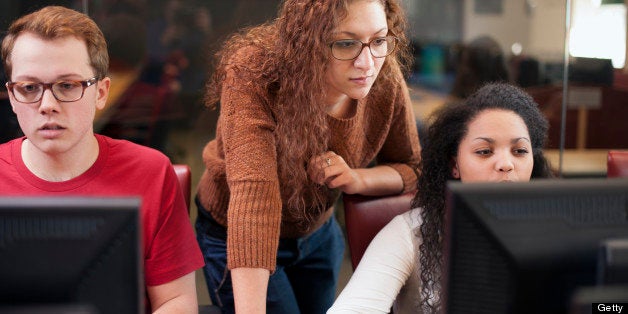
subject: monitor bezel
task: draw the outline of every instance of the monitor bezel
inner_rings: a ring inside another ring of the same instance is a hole
[[[21,196],[17,197],[5,196],[0,196],[0,226],[4,220],[6,230],[0,232],[0,250],[13,250],[21,244],[20,251],[27,247],[33,249],[45,247],[43,251],[47,252],[46,247],[63,247],[62,241],[68,241],[69,245],[73,243],[88,243],[92,239],[96,239],[103,246],[98,248],[85,249],[105,257],[107,252],[97,251],[101,249],[111,249],[115,244],[106,241],[130,241],[124,244],[124,253],[132,256],[127,265],[121,266],[129,270],[132,278],[124,277],[129,291],[137,291],[132,301],[135,305],[128,313],[143,313],[145,306],[145,291],[143,273],[142,231],[140,210],[141,198],[133,196],[97,197],[75,196]],[[82,218],[86,221],[97,219],[104,224],[97,228],[121,228],[114,231],[99,229],[95,233],[90,229],[74,229],[70,226],[59,235],[55,230],[55,235],[46,240],[46,234],[50,234],[50,227],[45,227],[41,234],[29,239],[22,234],[9,235],[9,223],[10,217],[28,220],[40,219],[44,217],[48,219],[69,219],[67,223],[80,222]],[[51,309],[62,307],[72,308],[85,305],[90,306],[83,300],[64,300],[59,302],[52,300],[40,300],[24,301],[6,300],[9,294],[3,289],[0,305],[4,308],[16,310],[47,307]],[[88,264],[92,267],[102,261],[92,256],[93,260],[85,261],[84,265]],[[61,253],[53,256],[54,252],[50,252],[49,259],[57,261],[64,258]],[[2,264],[13,265],[17,273],[18,261],[5,260]],[[31,279],[39,277],[44,278],[54,278],[51,276],[33,274],[25,277]],[[17,241],[9,237],[17,237],[18,245],[12,244],[7,241]],[[81,237],[80,241],[69,239],[77,235]],[[81,274],[88,274],[90,270],[82,269]],[[38,295],[41,291],[36,291],[32,295]],[[79,271],[77,266],[73,268],[75,272]],[[5,280],[11,276],[5,273]],[[69,261],[74,256],[66,256]],[[53,279],[53,285],[59,284]],[[108,291],[103,291],[103,295],[107,295]],[[95,275],[102,277],[102,272]],[[125,234],[117,235],[116,232]],[[109,243],[106,247],[103,243]],[[102,313],[102,309],[96,309]],[[118,265],[122,264],[117,260]],[[87,239],[88,234],[91,238]]]
[[[593,227],[590,235],[582,229],[583,235],[568,232],[563,236],[566,242],[564,247],[556,247],[550,240],[540,244],[541,252],[524,252],[530,248],[524,247],[517,248],[518,252],[502,247],[518,242],[504,243],[504,233],[518,234],[521,231],[511,226],[506,230],[496,231],[490,224],[495,223],[485,207],[480,209],[465,203],[488,199],[530,199],[547,197],[548,199],[573,196],[577,197],[591,195],[604,195],[598,193],[615,193],[628,196],[628,178],[590,178],[586,179],[539,179],[521,183],[465,183],[454,181],[448,183],[446,194],[445,222],[445,231],[443,245],[443,267],[441,287],[441,298],[443,309],[447,312],[451,312],[449,308],[450,290],[455,279],[452,274],[453,263],[449,262],[459,256],[454,252],[456,244],[453,239],[458,236],[454,226],[455,221],[464,215],[468,215],[486,231],[498,250],[502,250],[508,265],[503,267],[509,272],[513,272],[514,276],[518,276],[536,267],[542,270],[543,265],[547,265],[557,261],[565,261],[571,253],[574,257],[585,255],[597,256],[599,247],[591,247],[592,242],[586,243],[580,248],[574,246],[573,241],[579,236],[584,237],[603,237],[607,239],[628,237],[628,228],[621,229],[626,223],[626,217],[613,228],[608,229],[606,224],[604,232],[600,233]],[[540,234],[527,234],[522,239],[515,239],[523,245],[527,241],[536,241],[542,238]],[[561,229],[560,223],[555,223],[552,219],[534,224],[556,225],[558,229],[551,231],[557,233],[556,237],[561,241],[559,231],[564,231],[568,229]],[[586,262],[589,269],[591,260],[575,262],[567,267],[577,268]],[[501,289],[513,289],[512,293],[518,289],[518,282],[513,285],[505,286]],[[513,303],[520,302],[529,296],[517,296]],[[552,248],[556,248],[556,254],[546,251]],[[522,267],[523,271],[511,267]],[[625,212],[626,205],[624,201],[623,207]],[[571,291],[564,294],[573,295]],[[591,274],[594,279],[597,274]],[[602,240],[590,239],[597,242]],[[522,257],[527,260],[519,261]]]

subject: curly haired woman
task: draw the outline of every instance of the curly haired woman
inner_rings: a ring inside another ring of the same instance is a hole
[[[420,156],[420,147],[409,95],[403,75],[408,58],[405,17],[398,0],[285,0],[276,20],[247,30],[230,38],[219,53],[217,69],[208,87],[206,103],[210,106],[219,102],[221,109],[215,140],[209,142],[202,153],[206,169],[199,184],[197,198],[199,217],[196,223],[197,236],[207,264],[204,270],[212,302],[227,312],[324,313],[333,303],[338,275],[344,251],[343,235],[333,215],[333,205],[341,193],[373,195],[396,194],[416,189],[416,171]]]
[[[519,88],[504,83],[493,83],[481,88],[464,102],[444,107],[434,115],[427,133],[429,139],[421,153],[421,175],[418,181],[418,191],[413,201],[414,209],[396,217],[382,229],[370,244],[351,279],[328,313],[388,313],[392,306],[395,313],[438,313],[440,309],[440,269],[442,262],[442,240],[444,231],[445,195],[447,180],[459,180],[465,183],[474,182],[528,181],[532,178],[545,178],[551,176],[551,171],[542,151],[547,135],[548,123],[532,98]]]

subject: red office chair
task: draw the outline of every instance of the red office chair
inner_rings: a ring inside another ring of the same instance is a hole
[[[190,208],[191,190],[191,170],[189,166],[185,164],[174,164],[173,167],[177,176],[178,180],[186,202],[187,207],[189,212]]]
[[[611,178],[614,177],[628,177],[628,150],[609,150],[607,160],[607,177]]]
[[[369,244],[378,232],[394,217],[411,209],[411,202],[414,196],[415,192],[397,195],[380,197],[373,197],[358,195],[353,195],[343,194],[343,200],[345,216],[345,222],[352,267],[355,269]]]

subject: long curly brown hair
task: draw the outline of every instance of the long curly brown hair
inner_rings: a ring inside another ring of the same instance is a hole
[[[492,83],[481,88],[465,101],[446,106],[434,114],[428,130],[428,140],[422,149],[420,166],[421,174],[418,180],[418,191],[413,201],[413,207],[420,207],[422,223],[416,235],[422,238],[418,259],[420,267],[421,293],[420,300],[421,308],[427,313],[440,312],[440,299],[437,294],[441,291],[441,266],[443,262],[442,243],[444,238],[445,192],[447,181],[455,179],[452,174],[452,159],[457,156],[459,144],[468,130],[468,124],[480,113],[489,109],[501,109],[511,111],[521,117],[527,127],[532,145],[533,163],[532,178],[545,178],[553,176],[551,170],[542,150],[547,138],[548,122],[531,96],[519,88],[505,83]]]
[[[309,222],[328,206],[327,201],[330,191],[310,180],[306,171],[307,163],[311,157],[327,151],[329,135],[324,104],[326,86],[325,74],[331,59],[330,45],[332,33],[348,13],[349,5],[354,1],[378,1],[383,5],[387,18],[389,33],[398,37],[399,43],[394,53],[388,56],[370,93],[384,92],[382,86],[396,86],[404,79],[403,74],[409,69],[411,61],[406,34],[407,20],[398,0],[284,0],[276,20],[243,31],[230,37],[216,56],[216,69],[208,83],[205,104],[211,108],[219,103],[227,70],[233,70],[237,73],[246,73],[238,77],[244,79],[243,83],[254,87],[265,101],[272,103],[273,113],[276,123],[275,135],[277,146],[278,177],[282,185],[282,197],[288,201],[285,206]],[[252,52],[247,60],[231,57],[243,51]]]

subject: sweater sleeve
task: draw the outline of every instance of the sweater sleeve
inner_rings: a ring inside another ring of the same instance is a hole
[[[227,181],[230,192],[227,219],[227,256],[229,269],[241,267],[264,268],[274,272],[279,237],[282,205],[278,181],[275,139],[273,133],[275,129],[275,122],[266,101],[256,90],[253,84],[246,85],[237,77],[248,74],[229,69],[224,83],[221,98],[221,133],[224,149]]]
[[[333,305],[328,311],[327,314],[344,313],[389,313],[394,302],[401,289],[406,283],[415,266],[415,255],[412,230],[404,218],[405,213],[396,217],[379,232],[369,245],[351,278]]]
[[[419,138],[411,101],[407,85],[403,81],[394,99],[394,114],[390,131],[377,157],[378,163],[389,166],[396,170],[401,176],[404,186],[403,193],[416,189],[418,165],[419,165],[421,148],[419,142]]]

